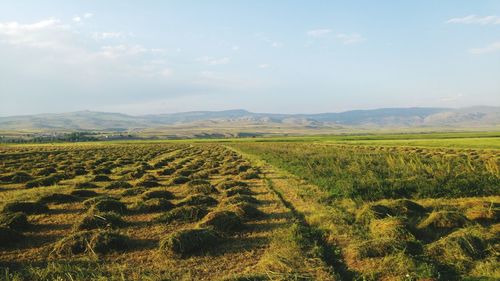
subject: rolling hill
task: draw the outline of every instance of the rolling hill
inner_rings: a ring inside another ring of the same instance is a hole
[[[244,110],[210,111],[203,111],[135,116],[119,113],[84,111],[56,114],[45,114],[18,116],[0,117],[0,130],[9,131],[27,130],[46,131],[79,131],[83,130],[104,131],[134,131],[191,130],[204,128],[207,132],[228,129],[252,129],[257,131],[277,129],[281,131],[292,130],[309,130],[350,129],[356,128],[360,129],[411,128],[500,128],[500,107],[492,107],[480,106],[455,109],[447,108],[386,108],[370,110],[356,110],[337,113],[307,114],[285,114],[255,113]]]

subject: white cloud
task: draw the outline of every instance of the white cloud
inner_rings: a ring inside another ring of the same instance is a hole
[[[82,18],[78,16],[76,16],[71,19],[75,22],[77,22],[77,23],[82,21]]]
[[[455,95],[454,95],[442,97],[439,101],[444,102],[453,102],[459,100],[463,97],[463,94],[457,94]]]
[[[4,42],[13,45],[19,45],[40,48],[47,48],[60,49],[65,48],[69,41],[71,41],[73,34],[69,25],[62,24],[58,19],[52,18],[29,24],[23,24],[16,22],[12,22],[0,23],[0,42]]]
[[[204,56],[197,59],[196,60],[200,62],[202,62],[209,65],[222,65],[227,64],[230,62],[230,58],[228,57],[216,58],[208,56]]]
[[[365,39],[365,38],[359,34],[355,33],[351,34],[347,34],[341,33],[336,36],[342,43],[347,45],[349,44],[353,44],[360,43],[366,40]]]
[[[270,67],[270,64],[264,63],[262,65],[261,63],[258,67],[262,69],[266,69]]]
[[[97,40],[116,39],[120,39],[125,37],[125,35],[121,32],[94,32],[92,35],[93,38]]]
[[[241,48],[237,45],[234,45],[234,47],[233,45],[231,49],[234,51],[237,51]]]
[[[266,34],[260,33],[255,34],[255,35],[257,39],[264,42],[268,44],[272,47],[274,48],[278,48],[283,47],[284,44],[282,42],[275,40],[273,40],[265,35]]]
[[[473,54],[477,54],[475,55],[490,53],[500,51],[500,41],[496,41],[498,42],[494,42],[484,47],[478,48],[474,48],[469,50],[470,53]]]
[[[91,13],[86,13],[82,16],[87,19],[89,18],[92,18],[93,16],[93,14]]]
[[[122,45],[102,46],[99,54],[105,57],[110,58],[114,58],[126,56],[131,56],[140,54],[145,53],[149,51],[148,49],[140,45],[128,45],[120,44]]]
[[[171,77],[173,74],[173,70],[169,68],[165,68],[161,71],[161,75],[165,77]]]
[[[323,28],[321,29],[316,29],[307,31],[307,34],[308,36],[317,38],[324,37],[331,33],[332,31],[331,29]]]
[[[283,46],[283,43],[275,41],[276,42],[272,42],[271,46],[274,48],[279,48]]]
[[[446,23],[461,24],[472,24],[487,25],[492,24],[497,25],[495,24],[500,24],[500,17],[498,16],[483,16],[483,17],[475,15],[469,15],[464,17],[458,18],[453,18],[446,21]]]

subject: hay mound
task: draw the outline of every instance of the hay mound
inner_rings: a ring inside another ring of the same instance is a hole
[[[175,177],[176,176],[188,177],[196,172],[196,170],[186,169],[182,169],[184,170],[179,170],[174,173]]]
[[[26,188],[32,188],[37,187],[50,186],[55,184],[61,180],[67,177],[65,174],[53,174],[48,176],[40,178],[39,178],[26,182],[25,185]]]
[[[18,231],[20,231],[28,229],[31,225],[28,221],[27,218],[26,214],[19,212],[15,212],[17,213],[9,213],[1,214],[0,217],[0,226],[5,227]]]
[[[417,229],[420,230],[423,239],[430,240],[440,237],[449,233],[455,229],[460,228],[467,224],[468,220],[461,214],[457,212],[451,211],[433,211],[430,215],[418,224]]]
[[[256,170],[250,169],[244,172],[240,173],[239,178],[244,180],[257,179],[259,178],[259,174]]]
[[[118,198],[107,195],[102,195],[100,196],[99,196],[87,199],[84,202],[83,200],[83,205],[88,208],[100,201],[105,200],[109,200],[107,199],[114,200],[119,200]]]
[[[3,212],[6,213],[10,213],[21,212],[27,214],[38,214],[45,213],[49,211],[49,209],[45,204],[38,202],[15,202],[11,203],[8,203],[4,205]]]
[[[227,198],[222,202],[227,205],[233,204],[244,203],[258,204],[259,202],[257,199],[249,195],[244,195],[238,194]]]
[[[426,211],[424,207],[417,203],[410,200],[404,199],[398,199],[400,200],[395,200],[390,202],[386,204],[394,213],[395,214],[399,216],[416,217],[421,217],[425,215]]]
[[[75,196],[82,198],[86,198],[98,196],[98,193],[94,191],[90,190],[79,189],[75,190],[74,190],[69,194]]]
[[[38,202],[45,203],[50,203],[59,204],[76,202],[80,200],[79,198],[73,195],[58,193],[53,193],[53,194],[42,196],[38,201]]]
[[[249,187],[247,186],[249,185],[244,182],[232,180],[222,180],[217,186],[218,189],[221,190],[226,190],[237,186],[244,187]]]
[[[25,172],[16,172],[10,175],[7,181],[8,181],[12,183],[25,183],[31,180],[33,180],[33,177],[29,174]]]
[[[193,195],[188,196],[184,199],[182,200],[177,204],[180,206],[186,206],[184,205],[191,206],[214,206],[218,204],[218,201],[212,197],[206,195],[200,194],[195,194]]]
[[[145,192],[146,190],[145,188],[141,187],[136,187],[138,188],[134,188],[128,189],[126,190],[121,193],[121,196],[127,197],[128,196],[133,196],[141,194]]]
[[[224,191],[224,193],[226,197],[230,197],[236,195],[252,195],[254,194],[250,189],[246,187],[237,186],[232,188],[231,188]]]
[[[209,183],[191,184],[193,181],[187,183],[187,192],[190,194],[203,194],[207,195],[212,194],[217,194],[218,192],[218,190],[213,186]]]
[[[174,177],[171,181],[171,184],[176,184],[174,185],[182,184],[186,183],[190,181],[190,179],[184,176],[176,176],[178,177]]]
[[[166,168],[162,170],[157,172],[157,175],[161,176],[165,176],[172,175],[175,171],[175,169],[171,168]]]
[[[97,182],[104,182],[111,181],[111,179],[106,175],[96,175],[92,180],[92,181]]]
[[[377,204],[366,204],[357,212],[356,216],[356,220],[358,223],[367,224],[372,220],[375,219],[384,219],[382,218],[390,217],[395,215],[393,211],[388,207],[383,205]]]
[[[79,230],[89,230],[103,228],[117,228],[122,227],[126,224],[119,215],[115,213],[110,212],[108,213],[95,214],[89,213],[80,220],[80,221],[75,224],[74,229]]]
[[[238,275],[224,278],[219,281],[265,281],[270,280],[266,275],[254,274],[246,274],[242,275]]]
[[[199,171],[190,175],[189,177],[192,179],[208,179],[210,175],[208,171],[204,170],[200,171]]]
[[[111,199],[104,199],[97,202],[92,206],[91,210],[95,212],[115,212],[121,214],[125,213],[127,210],[126,206],[124,203],[117,200]]]
[[[196,253],[202,252],[215,246],[220,242],[220,236],[216,232],[210,229],[186,229],[168,235],[160,240],[160,243],[159,247],[162,252],[166,254],[183,257]]]
[[[195,222],[200,220],[208,213],[207,209],[202,207],[196,206],[180,206],[165,213],[154,219],[158,222],[165,223],[170,223],[175,221],[180,222]]]
[[[487,246],[486,242],[473,231],[469,231],[468,229],[461,229],[428,245],[426,250],[428,254],[445,263],[461,268],[469,267],[473,262],[484,257],[486,253]]]
[[[264,217],[264,213],[257,208],[257,207],[252,204],[244,202],[240,202],[242,203],[239,203],[228,206],[228,210],[232,211],[238,215],[241,218],[245,220],[253,220]]]
[[[117,182],[113,182],[106,186],[105,189],[109,190],[112,189],[127,189],[132,187],[133,186],[129,183],[125,181],[115,181]]]
[[[167,199],[173,199],[174,197],[174,196],[171,192],[164,190],[153,190],[143,193],[141,197],[145,200],[150,199],[158,198]]]
[[[74,188],[77,189],[92,189],[97,188],[99,187],[95,184],[91,182],[80,182],[76,184],[75,184]]]
[[[406,240],[413,239],[413,235],[409,231],[405,222],[399,218],[395,217],[389,217],[391,218],[378,219],[372,220],[369,226],[370,233],[372,237],[376,239],[387,238],[398,240]]]
[[[470,207],[465,211],[465,215],[468,220],[475,221],[485,223],[498,223],[500,220],[500,205],[492,202],[481,202]]]
[[[55,254],[60,255],[69,256],[79,254],[90,253],[105,254],[114,251],[123,251],[129,248],[130,244],[129,238],[114,231],[106,230],[94,230],[92,231],[86,231],[78,232],[64,238],[55,244],[53,251]]]
[[[348,251],[353,252],[358,259],[362,258],[385,257],[394,253],[404,251],[406,248],[406,244],[402,241],[392,239],[388,238],[382,238],[378,239],[374,239],[361,242],[350,246]]]
[[[175,205],[169,201],[163,198],[155,198],[147,200],[138,202],[131,208],[135,211],[147,213],[152,212],[167,211],[172,209],[176,206]]]
[[[137,187],[142,187],[149,188],[161,186],[161,184],[155,180],[140,180],[142,181],[138,181],[135,185]]]
[[[20,241],[25,237],[20,233],[14,230],[7,227],[1,226],[0,227],[0,247],[2,247],[7,246]]]
[[[213,211],[206,215],[202,221],[200,222],[199,226],[205,228],[211,228],[217,231],[222,232],[232,232],[240,230],[243,228],[243,223],[241,219],[235,212],[229,211]]]

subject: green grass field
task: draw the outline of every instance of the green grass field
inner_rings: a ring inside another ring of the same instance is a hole
[[[166,141],[124,141],[79,143],[0,145],[0,280],[492,280],[499,280],[500,194],[500,134],[495,132],[471,133],[392,134]]]

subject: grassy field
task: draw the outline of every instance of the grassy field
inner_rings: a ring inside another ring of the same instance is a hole
[[[498,280],[500,276],[499,264],[500,236],[500,133],[438,133],[432,134],[400,134],[208,140],[106,142],[30,145],[5,145],[0,148],[0,280],[461,280]]]

